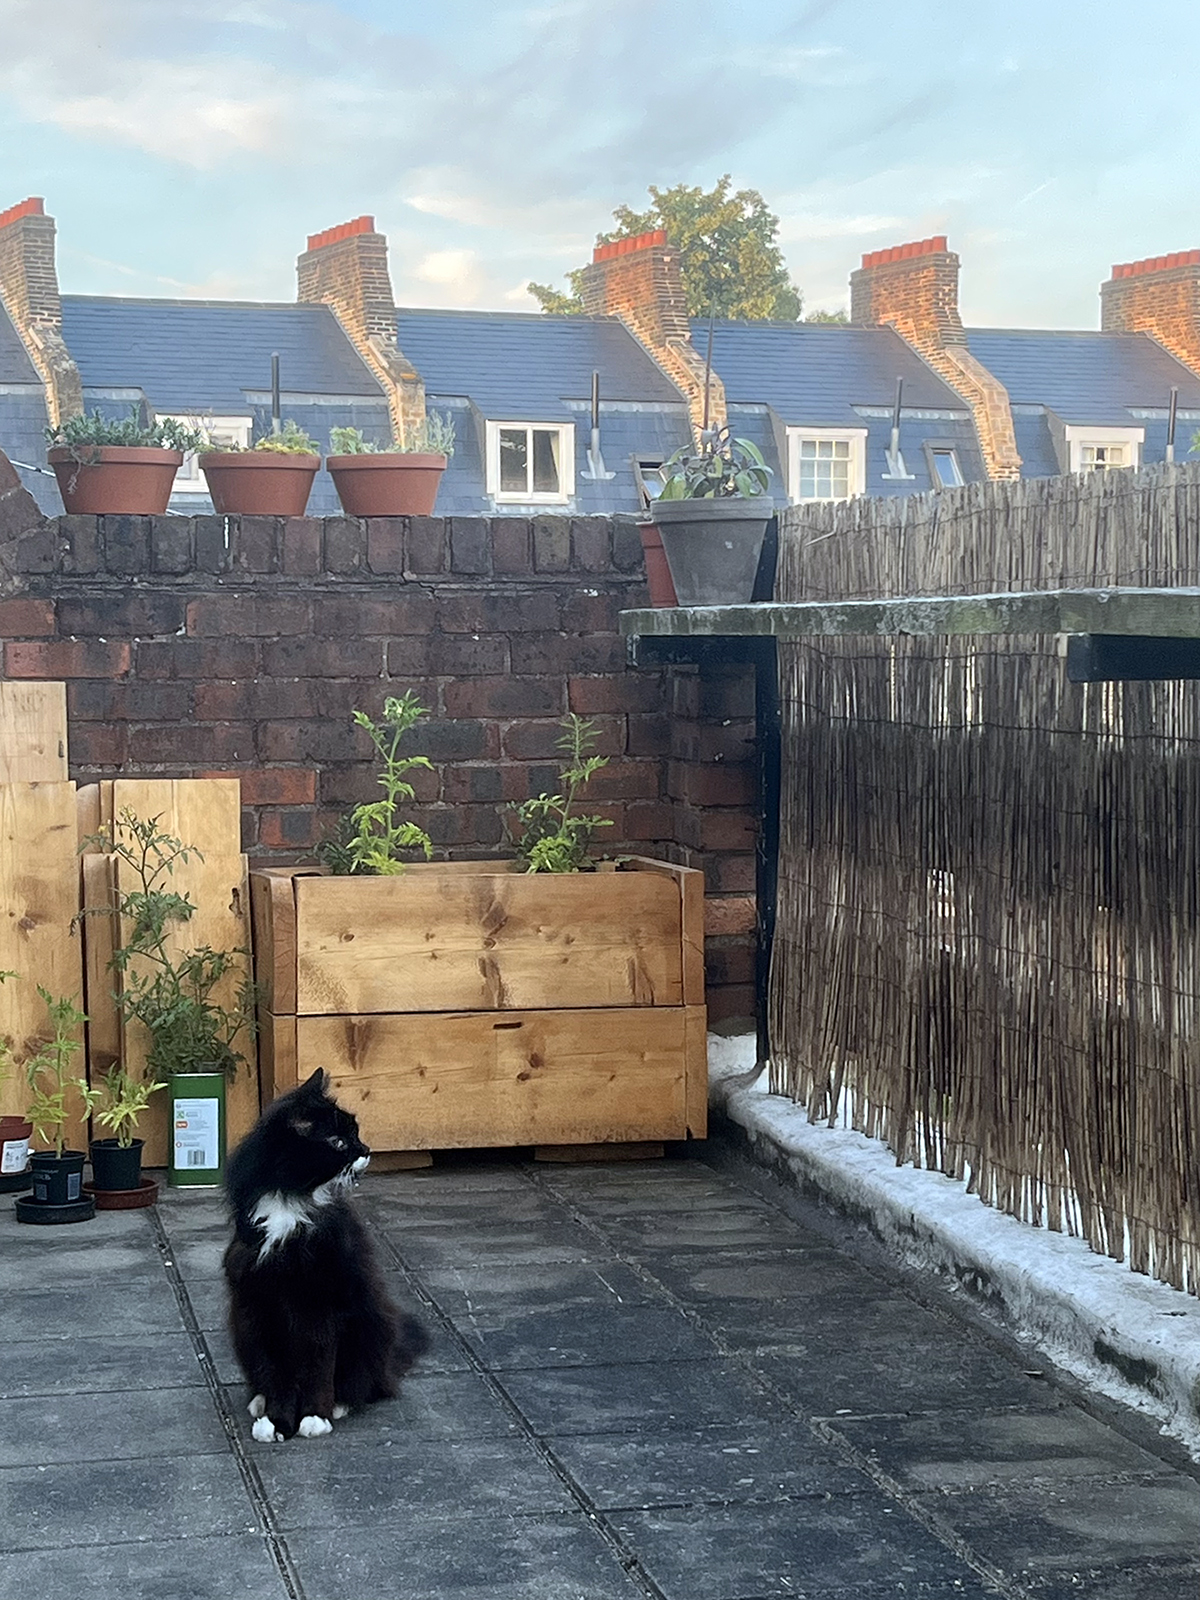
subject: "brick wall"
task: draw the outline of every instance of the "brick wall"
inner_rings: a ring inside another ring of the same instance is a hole
[[[658,854],[704,868],[708,885],[710,1005],[713,1019],[752,1013],[754,848],[753,683],[743,668],[627,670],[616,614],[646,601],[640,541],[633,523],[619,519],[227,519],[214,517],[66,517],[37,526],[0,549],[0,569],[11,573],[0,609],[4,676],[67,680],[72,773],[80,782],[132,773],[171,776],[236,773],[243,781],[245,848],[258,860],[303,861],[344,808],[375,794],[369,741],[350,721],[355,707],[378,713],[384,696],[412,689],[433,714],[409,743],[432,759],[433,771],[416,774],[416,816],[444,856],[488,855],[504,849],[506,806],[557,785],[559,720],[570,709],[594,719],[608,764],[591,785],[586,805],[611,819],[604,849]]]
[[[45,387],[47,413],[53,426],[83,410],[81,377],[62,338],[62,313],[55,258],[55,219],[45,215],[42,199],[32,197],[0,213],[0,297]]]
[[[1103,332],[1149,332],[1181,361],[1200,373],[1200,249],[1113,266],[1112,278],[1101,287],[1101,324]]]

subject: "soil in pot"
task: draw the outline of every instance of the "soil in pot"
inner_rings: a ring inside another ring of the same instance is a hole
[[[142,1139],[135,1140],[123,1148],[115,1137],[92,1141],[89,1146],[92,1168],[92,1183],[84,1186],[94,1192],[123,1191],[136,1191],[141,1183]]]
[[[251,451],[240,452],[210,452],[200,457],[200,467],[205,476],[215,511],[220,514],[304,516],[313,481],[320,466],[319,455]]]
[[[377,452],[326,457],[326,465],[333,479],[343,508],[348,515],[364,516],[432,515],[441,478],[447,464],[447,456],[439,453]]]
[[[23,1118],[18,1116],[0,1116],[0,1193],[16,1192],[29,1188],[32,1183],[32,1176],[29,1166],[29,1141],[32,1135],[32,1125]]]
[[[47,459],[54,472],[67,514],[102,514],[151,515],[165,514],[183,453],[156,447],[82,446],[75,452],[64,446],[54,446],[47,453]]]

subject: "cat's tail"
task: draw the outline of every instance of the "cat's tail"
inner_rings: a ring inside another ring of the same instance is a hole
[[[430,1337],[423,1323],[410,1314],[401,1312],[397,1315],[395,1338],[393,1349],[393,1368],[397,1378],[402,1377],[429,1348]]]

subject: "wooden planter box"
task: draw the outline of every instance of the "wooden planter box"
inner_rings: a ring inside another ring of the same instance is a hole
[[[703,998],[703,877],[699,871],[635,857],[620,866],[582,875],[530,875],[502,862],[421,864],[393,878],[333,877],[302,869],[266,869],[251,873],[257,980],[261,989],[260,1066],[265,1103],[322,1066],[330,1072],[338,1099],[358,1117],[366,1143],[380,1151],[657,1141],[706,1135],[706,1019]]]

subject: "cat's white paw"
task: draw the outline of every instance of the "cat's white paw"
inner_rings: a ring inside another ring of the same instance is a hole
[[[264,1415],[255,1421],[252,1428],[252,1437],[259,1442],[282,1442],[284,1436],[277,1432],[273,1423],[270,1418]]]
[[[332,1422],[327,1419],[313,1415],[302,1418],[299,1424],[298,1432],[301,1437],[309,1438],[322,1436],[332,1432]]]
[[[332,1417],[334,1421],[340,1420],[349,1414],[350,1407],[342,1403],[335,1403],[332,1410]]]
[[[253,1397],[249,1403],[247,1408],[250,1416],[256,1420],[263,1417],[266,1412],[266,1403],[265,1398],[261,1393]]]

